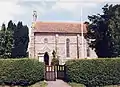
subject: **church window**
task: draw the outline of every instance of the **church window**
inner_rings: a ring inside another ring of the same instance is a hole
[[[66,56],[69,57],[70,57],[70,41],[67,37],[66,42]]]
[[[44,40],[44,43],[48,43],[48,39],[46,37]]]
[[[87,57],[90,57],[90,46],[89,48],[88,44],[87,45]],[[88,42],[89,43],[91,42],[89,41],[91,40],[87,39],[87,44]]]
[[[87,51],[87,57],[90,57],[90,50],[88,46]]]

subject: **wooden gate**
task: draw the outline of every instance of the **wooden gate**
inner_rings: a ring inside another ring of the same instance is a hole
[[[57,68],[57,79],[63,79],[64,81],[65,77],[65,66],[63,65],[58,65]]]
[[[60,79],[64,80],[65,78],[65,66],[64,65],[52,66],[53,65],[50,66],[46,65],[45,70],[45,80],[48,81],[55,81],[56,79]]]
[[[45,68],[45,80],[48,81],[55,81],[56,79],[55,66],[50,66],[46,65]]]

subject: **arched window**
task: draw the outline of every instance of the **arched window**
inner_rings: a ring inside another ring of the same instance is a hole
[[[88,46],[87,51],[87,57],[90,57],[90,50]]]
[[[46,37],[44,40],[44,43],[48,43],[48,39]]]
[[[87,44],[88,42],[87,47],[87,57],[90,57],[90,48],[88,44],[91,42],[89,41],[91,40],[87,39]]]
[[[70,41],[67,37],[66,42],[66,57],[70,57]]]

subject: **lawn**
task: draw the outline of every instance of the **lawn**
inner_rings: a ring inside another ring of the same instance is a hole
[[[72,86],[70,87],[86,87],[84,85],[76,83],[68,83]],[[108,86],[101,86],[104,87],[120,87],[120,86],[116,85],[112,85]],[[99,87],[99,86],[98,85],[98,87]]]
[[[86,87],[84,85],[75,83],[68,83],[72,86],[70,87]]]

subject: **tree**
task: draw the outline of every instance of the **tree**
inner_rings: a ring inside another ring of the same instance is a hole
[[[23,26],[22,23],[23,22],[18,22],[18,25],[17,26],[10,20],[8,23],[7,29],[4,23],[2,26],[0,32],[0,58],[12,58],[10,57],[14,58],[21,57],[26,57],[27,55],[27,51],[29,39],[29,31],[27,26]]]
[[[29,31],[27,26],[23,26],[22,22],[18,22],[17,26],[14,32],[14,48],[12,53],[12,57],[18,57],[18,58],[22,57],[26,57],[27,55],[27,51],[29,39]]]
[[[5,41],[7,42],[6,45],[6,50],[8,50],[7,54],[8,52],[9,54],[8,58],[12,57],[12,50],[14,46],[14,37],[13,39],[14,35],[14,31],[16,27],[16,26],[12,21],[11,19],[8,23],[8,25],[6,33],[6,37],[7,37]]]
[[[10,58],[11,56],[12,49],[13,45],[13,31],[9,29],[11,28],[9,27],[7,27],[6,29],[5,24],[3,24],[0,32],[0,57],[5,58]],[[12,25],[12,20],[11,23]]]
[[[5,52],[5,39],[4,41],[5,37],[5,33],[6,29],[5,24],[2,24],[1,30],[0,33],[0,57],[1,57],[5,56],[3,55]]]
[[[91,39],[91,40],[95,39],[93,40],[95,41],[91,41],[90,46],[91,47],[94,49],[95,49],[95,51],[99,58],[100,57],[115,57],[120,56],[120,43],[119,45],[120,41],[120,5],[110,5],[106,4],[102,9],[103,9],[103,14],[99,14],[90,16],[88,16],[88,20],[89,19],[91,23],[89,24],[88,29],[87,38]]]

